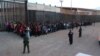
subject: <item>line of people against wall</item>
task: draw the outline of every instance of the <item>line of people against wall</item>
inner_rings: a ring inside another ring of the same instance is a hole
[[[61,23],[53,24],[44,24],[42,25],[38,23],[32,24],[34,25],[30,24],[30,27],[25,25],[26,24],[20,23],[7,23],[6,26],[6,30],[9,32],[14,32],[18,34],[23,37],[23,55],[25,53],[26,49],[27,46],[27,52],[30,53],[29,42],[30,35],[32,35],[38,36],[43,34],[47,34],[48,33],[57,31],[62,29],[66,29],[69,28],[70,30],[68,34],[69,40],[69,44],[72,45],[73,43],[73,33],[71,29],[74,29],[72,28],[80,26],[79,31],[79,37],[83,36],[82,35],[82,29],[80,24],[74,23],[70,23],[68,26],[66,23],[60,22]],[[31,30],[31,31],[30,32],[30,30]],[[32,34],[30,34],[30,33],[31,33]]]
[[[50,32],[55,32],[59,30],[66,29],[68,29],[80,26],[81,25],[83,24],[70,22],[66,23],[64,22],[60,22],[58,23],[53,24],[51,23],[42,24],[38,23],[30,24],[30,26],[29,26],[31,30],[30,32],[32,37],[32,35],[35,36],[39,36],[45,34],[52,33]],[[14,32],[23,37],[24,36],[25,28],[26,30],[26,25],[23,23],[18,22],[16,23],[12,23],[8,22],[4,25],[6,25],[6,31],[10,32]],[[88,24],[84,23],[84,25],[89,25],[89,22]]]

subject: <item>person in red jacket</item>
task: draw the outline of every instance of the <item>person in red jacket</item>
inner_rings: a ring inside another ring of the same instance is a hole
[[[41,32],[41,25],[39,24],[37,25],[38,31],[38,36],[40,36]]]
[[[23,36],[25,29],[25,25],[23,24],[20,25],[20,30],[19,31],[21,36]]]
[[[36,22],[35,27],[35,36],[39,36],[41,31],[41,28],[38,22],[37,24]]]

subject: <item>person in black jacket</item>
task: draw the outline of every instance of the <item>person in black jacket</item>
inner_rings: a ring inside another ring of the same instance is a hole
[[[68,34],[70,46],[71,45],[73,44],[73,32],[70,30]]]
[[[79,32],[79,37],[83,36],[82,35],[82,27],[80,25]]]

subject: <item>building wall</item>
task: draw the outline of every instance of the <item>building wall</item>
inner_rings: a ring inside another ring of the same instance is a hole
[[[33,10],[44,11],[55,12],[60,13],[60,8],[54,7],[47,5],[49,6],[42,4],[30,3],[28,3],[28,10]]]
[[[57,22],[61,21],[66,22],[70,22],[68,21],[73,22],[71,21],[77,22],[84,21],[82,22],[88,21],[92,21],[90,22],[96,21],[98,21],[96,20],[100,17],[95,15],[97,15],[97,11],[96,10],[86,9],[81,9],[77,8],[79,9],[75,8],[70,9],[72,8],[60,8],[48,6],[41,4],[43,5],[39,4],[34,4],[36,3],[33,4],[29,3],[28,6],[28,10],[30,11],[32,12],[28,12],[30,13],[29,14],[30,18],[29,16],[30,21],[38,22],[43,23],[47,21],[53,22]],[[35,12],[31,13],[33,12],[32,11],[36,11]],[[33,16],[32,14],[33,14],[35,15]]]
[[[32,3],[28,3],[28,10],[32,10],[45,11],[54,12],[67,14],[76,15],[74,14],[85,15],[95,15],[100,14],[100,12],[98,12],[98,10],[89,9],[79,8],[71,8],[67,7],[69,8],[65,7],[66,8],[55,7],[48,5],[42,4]]]
[[[95,15],[95,12],[90,10],[82,10],[78,9],[77,12],[79,15]]]
[[[61,8],[61,13],[72,15],[75,15],[76,14],[76,10],[72,10],[70,9],[72,8],[68,9]]]
[[[98,13],[98,10],[87,9],[79,8],[69,8],[65,7],[67,8],[61,8],[61,13],[74,15],[76,14],[81,15],[96,15],[100,13],[99,11]]]

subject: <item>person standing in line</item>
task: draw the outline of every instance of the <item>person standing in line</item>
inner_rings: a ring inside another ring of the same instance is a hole
[[[29,54],[30,52],[29,44],[30,32],[30,28],[28,26],[25,31],[25,37],[23,37],[23,42],[24,46],[23,51],[23,55],[25,52],[27,46],[27,50]]]
[[[80,25],[79,32],[79,37],[83,36],[82,35],[82,27]]]
[[[69,44],[72,45],[73,43],[73,32],[70,30],[68,34],[69,40]]]

